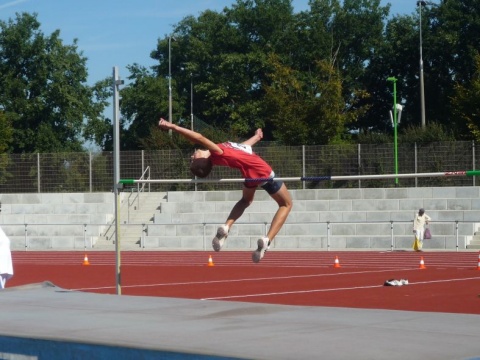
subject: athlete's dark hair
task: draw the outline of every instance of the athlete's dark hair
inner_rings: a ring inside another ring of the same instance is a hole
[[[211,171],[213,166],[210,158],[196,158],[191,162],[190,167],[191,172],[195,175],[200,178],[204,178],[208,176],[209,175]]]

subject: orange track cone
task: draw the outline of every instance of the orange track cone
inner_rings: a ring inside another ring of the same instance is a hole
[[[90,265],[87,254],[85,254],[83,262],[83,265]]]
[[[213,259],[212,261],[212,257],[210,254],[208,261],[208,266],[214,266]]]
[[[477,270],[480,270],[480,251],[479,253],[477,266]]]
[[[426,269],[426,267],[424,262],[423,255],[420,260],[420,264],[419,268],[422,269]]]
[[[332,267],[336,268],[340,268],[341,267],[339,261],[338,256],[335,257],[334,266]]]

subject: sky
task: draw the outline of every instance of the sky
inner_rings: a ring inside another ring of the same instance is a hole
[[[7,21],[16,17],[16,13],[37,13],[37,19],[41,25],[40,30],[47,36],[59,29],[64,45],[73,45],[73,39],[77,39],[78,52],[82,52],[87,59],[88,83],[92,84],[112,75],[114,66],[118,66],[120,78],[125,79],[128,75],[127,65],[135,63],[148,67],[154,65],[154,61],[150,58],[150,54],[156,47],[159,38],[163,38],[171,34],[173,26],[189,15],[197,16],[205,10],[221,11],[224,7],[228,7],[237,2],[234,0],[92,0],[0,0],[0,21]],[[416,11],[416,0],[381,0],[381,5],[392,4],[390,15],[401,14],[410,14]],[[297,12],[308,9],[308,0],[293,0],[294,11]]]

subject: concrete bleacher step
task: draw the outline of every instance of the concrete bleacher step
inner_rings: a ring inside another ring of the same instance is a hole
[[[153,223],[155,215],[159,210],[161,203],[166,201],[166,193],[161,192],[155,193],[131,193],[125,192],[121,194],[120,219],[120,239],[122,248],[141,248],[141,240],[147,225]],[[100,249],[115,249],[115,227],[112,221],[112,226],[100,237],[95,242],[95,248]]]
[[[424,245],[428,248],[448,249],[463,248],[473,249],[480,248],[480,236],[475,235],[480,229],[480,189],[475,187],[440,188],[332,189],[312,189],[291,191],[295,206],[274,242],[274,247],[278,249],[321,249],[334,248],[373,248],[390,249],[393,234],[396,248],[410,249],[412,240],[412,221],[415,211],[420,207],[424,207],[433,219],[431,227],[434,238]],[[224,222],[233,206],[241,196],[241,190],[229,191],[192,191],[137,193],[120,193],[120,239],[122,249],[140,249],[142,244],[147,248],[170,249],[210,249],[212,238],[218,226]],[[90,193],[86,194],[34,194],[0,195],[2,206],[0,218],[3,228],[12,241],[12,248],[24,249],[26,233],[31,249],[70,248],[81,248],[92,243],[94,248],[114,250],[114,196],[110,193]],[[258,191],[252,204],[231,230],[226,247],[232,250],[253,248],[259,236],[265,234],[278,205],[263,191]],[[84,224],[88,225],[85,233]]]
[[[473,220],[478,219],[480,215],[480,205],[477,188],[422,188],[297,190],[292,192],[294,207],[286,223],[275,240],[275,246],[279,248],[326,248],[327,243],[333,247],[346,248],[390,248],[393,241],[396,248],[410,248],[413,241],[412,228],[412,220],[416,210],[420,207],[425,207],[434,220],[432,227],[434,238],[426,243],[425,247],[457,249],[457,239],[459,248],[464,248],[469,236],[473,233]],[[162,204],[160,211],[155,214],[154,224],[149,225],[145,243],[147,247],[170,247],[209,248],[211,239],[215,233],[216,227],[224,222],[229,212],[241,195],[241,191],[218,191],[214,192],[168,192],[168,202]],[[246,225],[236,224],[230,233],[228,241],[230,249],[245,248],[266,232],[263,222],[269,224],[277,208],[275,202],[264,192],[258,191],[254,202],[245,212],[241,219]],[[458,239],[454,228],[458,219]]]
[[[469,249],[480,249],[480,235],[476,234],[472,237],[472,238],[470,242],[467,247]]]
[[[124,250],[137,250],[141,248],[140,245],[140,241],[141,240],[136,237],[121,237],[120,239],[121,249]],[[101,238],[96,241],[96,242],[93,248],[97,250],[114,250],[115,248],[115,240],[110,241],[102,238]]]
[[[105,225],[113,219],[113,198],[111,193],[35,193],[31,194],[0,194],[0,201],[1,205],[0,220],[3,229],[10,239],[12,249],[71,249],[82,248],[86,246],[90,247],[92,239],[102,233]]]

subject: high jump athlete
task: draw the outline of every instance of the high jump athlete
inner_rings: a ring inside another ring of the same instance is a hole
[[[161,118],[158,125],[161,129],[174,131],[192,142],[202,146],[205,150],[196,150],[191,157],[191,164],[190,169],[193,174],[201,178],[208,176],[213,166],[225,166],[238,169],[244,179],[263,179],[259,181],[248,181],[244,183],[242,197],[233,207],[225,223],[217,229],[217,233],[212,241],[212,246],[215,251],[220,251],[224,244],[230,230],[235,221],[243,214],[245,210],[253,201],[255,193],[258,187],[263,188],[278,203],[278,208],[272,220],[268,233],[257,241],[258,248],[252,253],[252,261],[257,263],[263,258],[271,243],[285,222],[292,208],[292,201],[291,196],[284,183],[274,179],[275,174],[268,163],[252,151],[252,146],[263,138],[263,133],[261,129],[257,129],[254,135],[249,139],[241,143],[227,142],[216,144],[201,134],[197,132],[175,125]]]

